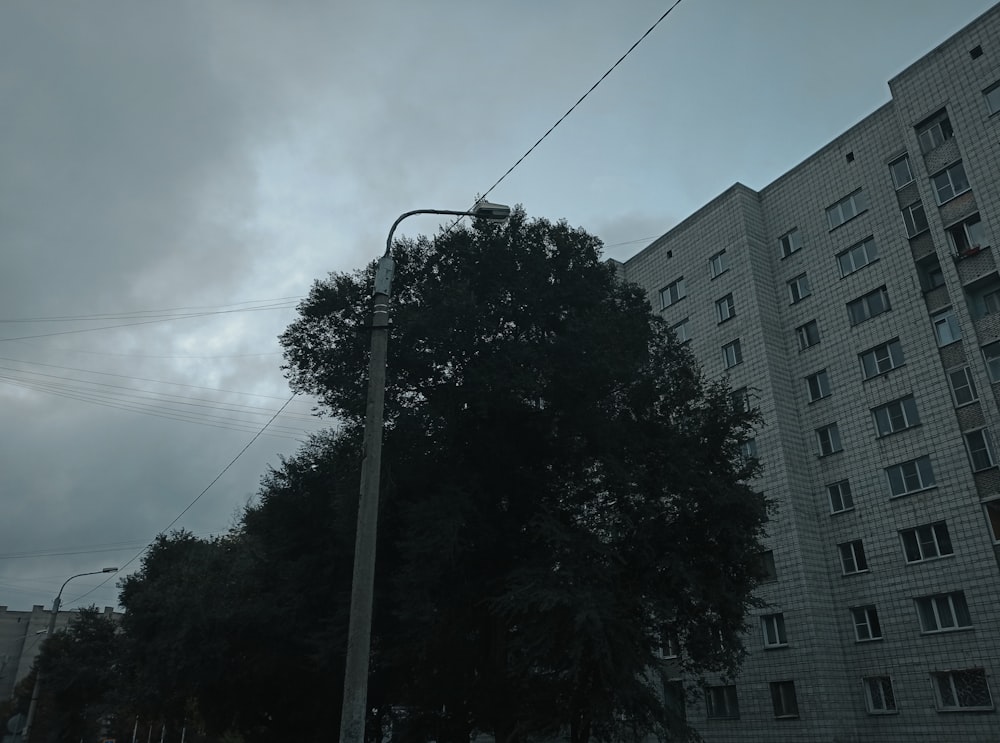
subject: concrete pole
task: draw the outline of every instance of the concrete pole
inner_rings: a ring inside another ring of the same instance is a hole
[[[340,735],[340,743],[364,743],[367,696],[377,532],[388,330],[388,311],[392,258],[384,256],[379,262],[378,274],[387,274],[387,279],[381,287],[377,277],[373,303],[372,329],[363,459],[354,561],[345,678]]]

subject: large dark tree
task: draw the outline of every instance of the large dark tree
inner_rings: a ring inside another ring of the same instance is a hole
[[[406,709],[413,736],[465,742],[474,730],[487,730],[503,743],[560,730],[577,740],[654,732],[665,738],[680,735],[681,724],[663,698],[664,666],[656,654],[665,627],[680,639],[683,665],[690,674],[734,670],[741,656],[740,636],[753,585],[766,503],[746,484],[757,466],[738,453],[755,419],[733,403],[726,385],[705,381],[688,351],[652,312],[641,288],[618,280],[613,269],[600,260],[599,240],[565,224],[529,219],[519,209],[503,227],[483,223],[397,244],[386,407],[372,703]],[[359,449],[365,398],[372,269],[318,281],[283,338],[290,383],[299,391],[315,394],[341,425],[338,446]],[[338,519],[352,518],[350,504],[339,504]],[[341,474],[352,469],[350,457],[339,456]]]

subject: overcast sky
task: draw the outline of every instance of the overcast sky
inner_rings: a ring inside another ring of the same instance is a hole
[[[467,209],[657,20],[673,1],[511,0],[406,0],[253,2],[44,2],[11,0],[0,7],[0,604],[18,610],[50,602],[69,575],[127,563],[208,486],[289,398],[276,337],[294,317],[294,306],[318,276],[360,267],[381,252],[388,227],[399,213],[416,208]],[[760,189],[889,99],[887,80],[991,6],[991,0],[685,0],[490,196],[492,201],[523,204],[530,215],[567,220],[602,237],[611,258],[631,255],[737,180]],[[175,525],[204,536],[224,532],[255,492],[260,477],[319,425],[307,400],[296,399]],[[80,577],[64,592],[64,607],[117,604],[115,582]],[[405,223],[405,233],[434,232],[437,219],[417,217]]]

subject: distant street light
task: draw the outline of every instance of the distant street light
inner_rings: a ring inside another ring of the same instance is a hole
[[[396,219],[388,233],[385,252],[378,262],[374,287],[368,395],[367,399],[359,505],[352,583],[348,641],[340,734],[340,743],[364,743],[371,630],[383,422],[389,304],[394,265],[391,255],[393,235],[398,225],[409,216],[428,214],[477,217],[497,221],[505,221],[512,211],[509,206],[481,201],[468,211],[423,209],[405,212]]]
[[[53,638],[58,613],[61,602],[61,595],[67,584],[75,578],[84,576],[118,572],[118,567],[107,567],[97,571],[87,572],[70,576],[62,585],[53,602],[47,631],[47,639]],[[41,670],[37,671],[31,699],[21,740],[29,741],[30,731],[40,695],[42,677]]]

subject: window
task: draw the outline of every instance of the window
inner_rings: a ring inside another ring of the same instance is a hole
[[[982,316],[993,314],[1000,312],[1000,288],[992,288],[981,295],[982,307]]]
[[[879,258],[878,248],[873,238],[870,237],[837,255],[838,263],[842,278],[870,264]]]
[[[867,676],[862,678],[865,694],[867,712],[871,714],[889,714],[897,712],[896,703],[891,678],[887,676]]]
[[[687,342],[690,338],[689,331],[689,319],[685,318],[671,327],[671,329],[674,333],[679,343]]]
[[[821,457],[840,452],[842,448],[837,425],[838,424],[834,423],[815,430],[817,440],[819,455]]]
[[[769,683],[775,719],[791,719],[798,718],[799,714],[794,684],[794,681],[789,680]]]
[[[658,658],[663,660],[679,658],[680,650],[679,638],[676,633],[668,628],[660,632],[660,645],[655,654]]]
[[[829,378],[825,369],[808,376],[806,379],[810,402],[814,402],[831,394]]]
[[[721,250],[710,258],[710,267],[711,277],[714,278],[728,270],[728,260],[725,250]]]
[[[995,544],[1000,544],[1000,500],[995,500],[984,503],[984,510],[986,514],[990,528],[990,534]]]
[[[750,408],[750,400],[747,386],[731,391],[730,396],[731,405],[734,411],[739,412],[747,412]]]
[[[742,355],[740,341],[738,339],[722,347],[722,351],[725,369],[734,367],[742,362]]]
[[[794,229],[780,238],[779,241],[782,258],[786,258],[803,247],[801,236],[797,229]]]
[[[705,699],[708,719],[739,719],[739,712],[736,685],[720,685],[718,686],[708,686],[705,690]]]
[[[660,290],[661,307],[665,308],[670,306],[686,296],[686,289],[683,276]]]
[[[929,227],[924,209],[921,203],[918,201],[903,208],[901,212],[904,223],[904,227],[908,238],[912,238],[921,233],[929,229]]]
[[[916,266],[921,285],[921,289],[925,292],[929,292],[939,287],[944,286],[945,282],[940,263],[936,255],[932,255],[917,262]]]
[[[942,204],[963,193],[970,190],[970,186],[961,161],[960,161],[931,177],[932,184],[938,204]]]
[[[986,364],[989,377],[992,382],[1000,382],[1000,341],[984,345],[981,350]]]
[[[962,339],[961,330],[956,316],[952,308],[931,316],[931,319],[939,348]]]
[[[777,576],[773,550],[767,550],[758,554],[757,566],[759,574],[759,583],[765,583],[777,581]]]
[[[830,229],[833,229],[845,223],[859,214],[867,210],[869,205],[868,198],[863,190],[859,189],[847,197],[826,209]]]
[[[953,136],[953,130],[945,110],[942,109],[915,127],[922,153],[926,154],[942,144]]]
[[[963,591],[958,591],[944,594],[922,597],[915,600],[922,632],[931,633],[960,630],[972,626],[972,622]]]
[[[846,304],[851,325],[856,325],[891,309],[886,287],[883,286]]]
[[[946,523],[943,521],[905,530],[900,532],[904,550],[905,559],[907,563],[914,563],[934,559],[953,554],[953,549]]]
[[[781,647],[787,645],[784,617],[782,613],[762,615],[761,620],[764,647]]]
[[[875,408],[872,411],[878,436],[885,436],[918,425],[920,421],[915,401],[911,395]]]
[[[974,473],[995,467],[995,457],[991,437],[986,428],[964,434],[965,442]]]
[[[816,321],[812,320],[796,328],[796,332],[800,351],[819,343],[820,339],[818,325]]]
[[[908,155],[904,156],[890,163],[889,166],[895,188],[899,189],[913,181]]]
[[[790,303],[795,304],[811,294],[811,291],[807,276],[806,274],[802,274],[787,282],[790,298]]]
[[[990,114],[997,113],[1000,109],[1000,83],[995,83],[984,91],[984,97],[987,109]]]
[[[848,480],[844,480],[826,486],[830,503],[831,513],[836,513],[853,510],[853,502],[851,488]]]
[[[868,606],[856,607],[851,609],[854,624],[856,640],[859,642],[863,642],[882,639],[882,634],[875,606],[872,605]]]
[[[972,371],[968,366],[964,366],[960,369],[952,369],[948,374],[948,383],[951,388],[951,396],[955,403],[956,408],[966,405],[979,399],[979,395],[976,391],[976,384],[972,379]]]
[[[900,343],[898,339],[893,340],[862,353],[859,357],[861,361],[865,380],[883,374],[904,364],[904,358]]]
[[[863,546],[862,540],[856,540],[838,545],[842,566],[842,571],[845,575],[863,572],[867,572],[868,568]]]
[[[980,216],[977,214],[957,224],[947,228],[949,239],[957,255],[967,256],[987,246],[987,241],[984,227]]]
[[[895,497],[934,487],[935,480],[930,458],[926,455],[915,459],[885,468],[889,483],[891,495]]]
[[[938,707],[942,711],[988,710],[994,708],[985,670],[980,668],[953,670],[932,673],[931,677],[934,683]]]
[[[749,438],[740,445],[740,450],[741,456],[745,459],[756,459],[758,456],[758,451],[755,438]]]
[[[730,293],[715,302],[717,317],[719,323],[725,322],[735,316],[735,308],[733,294]]]

